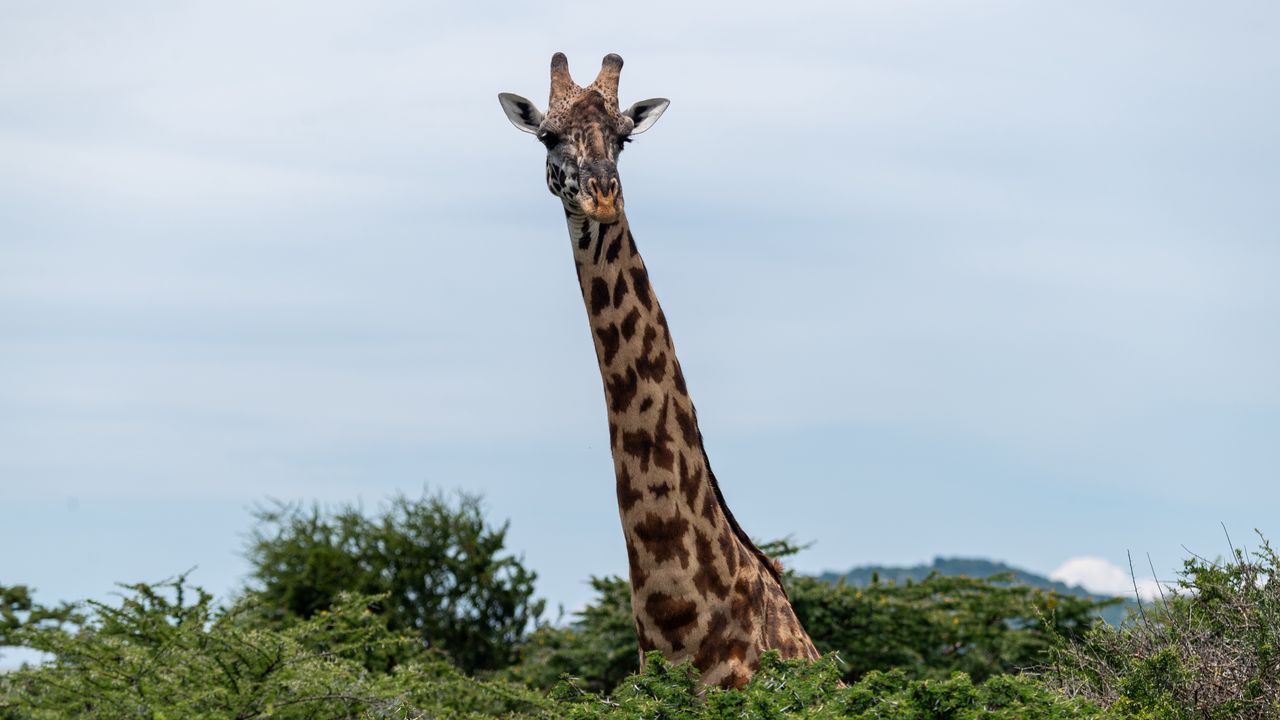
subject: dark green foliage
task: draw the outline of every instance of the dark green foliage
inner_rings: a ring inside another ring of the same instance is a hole
[[[604,692],[612,689],[624,678],[638,669],[639,655],[632,614],[629,583],[615,576],[602,578],[592,576],[590,583],[598,594],[597,600],[575,614],[575,619],[569,627],[542,626],[532,633],[522,648],[520,662],[508,672],[509,676],[532,686],[547,688],[553,686],[563,676],[573,676],[578,687],[593,692]]]
[[[863,718],[1058,720],[1107,718],[1097,709],[1069,700],[1026,679],[999,677],[977,685],[960,673],[944,680],[911,680],[903,672],[871,673],[851,687],[840,687],[837,660],[783,662],[774,654],[767,655],[752,683],[738,691],[702,688],[696,670],[688,665],[673,666],[653,653],[644,673],[626,678],[612,696],[589,692],[576,682],[561,683],[547,696],[511,684],[470,678],[431,652],[418,650],[388,673],[368,670],[368,655],[393,646],[418,644],[388,630],[382,618],[366,609],[372,598],[345,595],[338,605],[285,628],[259,625],[254,608],[242,604],[227,610],[213,609],[208,595],[179,581],[129,587],[119,607],[88,602],[88,618],[75,630],[27,627],[17,632],[22,643],[54,654],[56,662],[0,676],[0,717],[6,720],[206,718],[210,720],[390,718],[589,720],[734,720]]]
[[[224,608],[184,580],[125,586],[120,602],[43,607],[22,587],[0,588],[0,642],[45,652],[52,661],[0,675],[0,720],[209,718],[213,720],[373,718],[471,720],[495,716],[516,720],[764,720],[852,718],[866,720],[1216,720],[1280,718],[1280,559],[1265,542],[1256,556],[1234,551],[1230,563],[1188,560],[1178,592],[1119,630],[1094,622],[1096,603],[991,579],[934,576],[901,584],[874,582],[862,588],[787,575],[791,600],[820,648],[833,652],[819,662],[783,661],[771,652],[747,687],[729,692],[700,685],[697,670],[651,654],[644,673],[628,674],[638,665],[627,583],[619,578],[593,578],[599,598],[565,627],[542,627],[526,638],[521,631],[541,608],[531,600],[532,576],[502,552],[504,529],[489,530],[471,497],[454,507],[437,496],[414,502],[398,497],[384,514],[370,520],[350,506],[331,513],[288,506],[262,513],[252,549],[262,587]],[[519,656],[520,664],[497,672],[487,670]],[[1008,674],[1047,662],[1037,673]],[[770,547],[776,553],[795,549],[783,544]]]
[[[1095,622],[1097,602],[1002,582],[1003,578],[986,579],[933,575],[921,581],[902,584],[876,583],[864,588],[824,582],[811,577],[789,576],[788,583],[793,606],[821,652],[837,652],[846,663],[846,677],[853,680],[872,670],[900,669],[915,678],[941,678],[959,670],[980,681],[992,676],[1040,666],[1048,660],[1047,651],[1058,642],[1078,638]]]
[[[1120,628],[1097,627],[1078,643],[1060,648],[1049,676],[1063,690],[1138,716],[1180,719],[1280,718],[1280,558],[1264,539],[1260,550],[1252,555],[1233,549],[1231,561],[1219,563],[1196,558],[1185,561],[1178,587]]]
[[[0,585],[0,648],[17,644],[13,635],[21,628],[53,626],[57,627],[65,623],[78,621],[79,617],[76,612],[74,605],[65,603],[57,607],[46,607],[33,601],[30,588],[22,585],[8,587]]]
[[[672,666],[656,653],[650,655],[644,673],[627,678],[612,697],[584,691],[574,683],[561,684],[551,695],[561,703],[554,716],[576,720],[773,720],[777,719],[832,720],[847,718],[855,720],[1102,720],[1115,717],[1096,707],[1068,699],[1029,680],[1010,676],[999,676],[977,685],[961,672],[940,680],[912,680],[902,671],[868,673],[860,682],[840,688],[837,661],[830,657],[816,663],[780,660],[775,652],[766,655],[751,682],[740,690],[726,691],[698,686],[696,669],[686,665]]]
[[[258,523],[248,550],[258,603],[276,611],[282,619],[309,618],[332,605],[343,592],[387,595],[382,609],[392,630],[414,632],[430,647],[446,653],[465,672],[501,668],[513,662],[525,632],[543,612],[543,602],[533,598],[535,575],[510,554],[503,554],[507,526],[491,527],[485,522],[479,498],[460,494],[455,504],[437,493],[414,500],[401,495],[394,498],[386,509],[371,518],[350,504],[329,511],[317,506],[280,505],[257,512]]]
[[[227,610],[215,609],[208,594],[179,580],[163,583],[129,585],[119,607],[87,602],[88,618],[74,630],[27,626],[14,635],[23,645],[52,654],[55,662],[0,676],[0,716],[10,720],[52,720],[56,718],[198,718],[247,720],[253,718],[313,719],[367,717],[481,717],[540,709],[547,701],[520,688],[468,679],[443,659],[419,648],[417,640],[391,632],[382,618],[367,609],[378,598],[342,595],[335,606],[284,628],[262,626],[257,608],[243,603]],[[399,647],[403,662],[391,673],[370,672],[370,660]]]
[[[955,671],[965,672],[977,680],[1046,664],[1048,649],[1061,640],[1078,638],[1094,623],[1098,602],[1003,582],[1003,577],[987,580],[933,575],[922,581],[903,584],[879,583],[866,588],[832,584],[810,577],[787,574],[786,579],[793,607],[820,651],[837,654],[844,662],[844,678],[852,681],[873,670],[900,669],[912,678],[945,678]],[[548,687],[563,674],[575,676],[582,688],[596,692],[607,691],[638,668],[638,648],[634,634],[628,582],[619,577],[592,579],[599,596],[566,628],[545,627],[534,633],[512,675],[535,686]]]

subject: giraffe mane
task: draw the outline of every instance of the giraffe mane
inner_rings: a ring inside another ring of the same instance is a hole
[[[710,464],[702,438],[701,430],[699,430],[699,443],[702,447],[703,460],[717,504],[738,540],[743,543],[756,559],[778,583],[784,595],[789,599],[789,595],[782,579],[782,570],[780,562],[759,549],[738,522],[724,499],[723,494]]]

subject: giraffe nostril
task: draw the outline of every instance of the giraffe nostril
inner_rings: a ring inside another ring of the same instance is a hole
[[[619,182],[617,177],[610,178],[610,189],[609,194],[614,195],[618,193],[619,189]]]
[[[588,178],[586,187],[589,193],[595,194],[599,192],[598,188],[598,184],[595,178],[591,177],[592,178]]]

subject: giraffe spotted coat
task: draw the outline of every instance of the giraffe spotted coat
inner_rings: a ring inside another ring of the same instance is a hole
[[[616,163],[629,137],[648,130],[669,104],[662,98],[640,101],[624,111],[618,110],[617,87],[623,59],[606,55],[597,79],[584,89],[572,82],[565,57],[557,52],[551,62],[551,98],[545,115],[525,98],[503,92],[498,98],[515,127],[535,135],[547,150],[547,187],[564,205],[578,276],[603,381],[619,511],[628,556],[635,629],[642,655],[655,649],[674,662],[688,660],[701,670],[704,683],[736,688],[748,682],[764,651],[777,648],[784,658],[818,658],[818,652],[799,622],[781,584],[778,566],[755,547],[729,511],[706,457],[696,415],[666,322],[626,219]]]
[[[626,220],[605,227],[582,216],[568,214],[576,264],[605,389],[619,510],[628,554],[636,632],[642,652],[657,649],[673,661],[690,660],[702,671],[704,683],[737,687],[748,681],[763,651],[777,648],[784,657],[817,659],[817,651],[797,619],[780,582],[777,567],[752,544],[728,510],[707,460],[694,408],[672,342],[669,325],[655,295]]]

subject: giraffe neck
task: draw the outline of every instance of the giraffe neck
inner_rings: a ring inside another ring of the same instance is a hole
[[[574,256],[604,386],[619,511],[628,553],[633,614],[640,653],[657,649],[673,662],[689,660],[702,671],[702,682],[737,687],[748,681],[765,649],[778,649],[784,658],[818,658],[817,650],[801,626],[783,588],[778,567],[753,545],[729,511],[707,460],[695,412],[671,338],[671,334],[624,215],[615,224],[603,226],[572,212],[566,212]]]
[[[567,216],[576,265],[605,391],[611,447],[615,467],[618,503],[628,550],[633,591],[653,585],[673,591],[725,594],[739,565],[758,562],[777,581],[777,569],[750,541],[727,508],[706,457],[695,412],[672,341],[668,323],[650,283],[646,267],[637,250],[625,215],[613,225],[601,225],[571,211]]]

